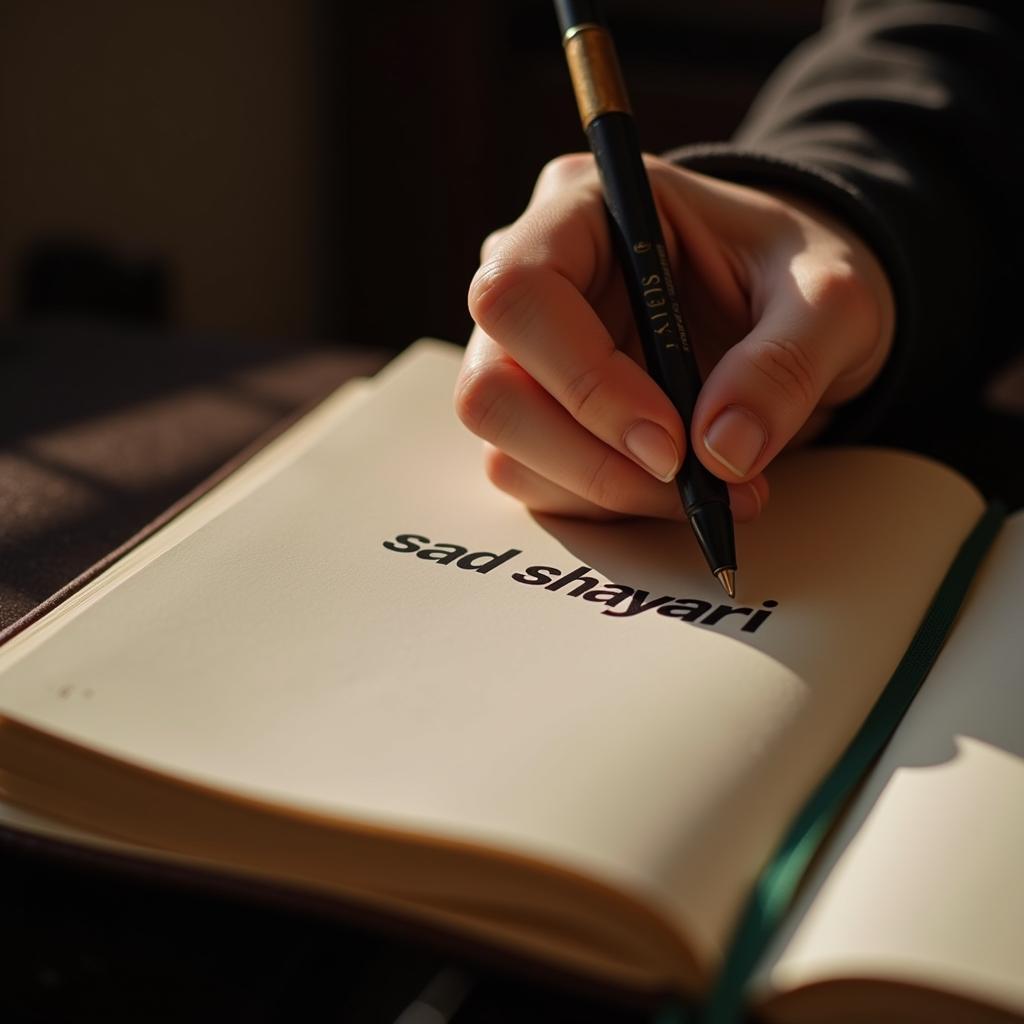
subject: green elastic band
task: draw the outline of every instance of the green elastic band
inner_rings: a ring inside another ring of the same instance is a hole
[[[776,929],[791,906],[797,888],[813,858],[847,800],[889,740],[937,658],[979,566],[995,538],[1006,515],[1006,508],[997,502],[989,506],[959,550],[907,650],[864,723],[832,770],[802,808],[759,876],[736,929],[716,984],[702,1013],[678,1003],[665,1006],[654,1019],[659,1024],[732,1024],[742,1019],[745,986]]]

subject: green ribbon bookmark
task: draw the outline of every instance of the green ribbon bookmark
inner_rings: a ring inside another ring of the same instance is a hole
[[[735,1024],[743,1020],[745,986],[791,904],[810,863],[855,787],[860,783],[896,729],[939,654],[979,566],[995,538],[1007,512],[1001,503],[992,503],[962,545],[934,597],[905,654],[854,739],[791,824],[785,836],[760,873],[734,933],[721,972],[707,1004],[701,1010],[678,1002],[666,1005],[654,1018],[654,1024]]]

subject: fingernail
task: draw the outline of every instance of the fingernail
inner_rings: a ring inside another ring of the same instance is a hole
[[[653,475],[664,482],[672,481],[677,471],[679,464],[679,454],[673,441],[664,429],[650,421],[640,421],[631,427],[624,437],[625,446],[638,462]]]
[[[767,433],[761,421],[748,411],[738,406],[729,406],[716,417],[704,435],[704,443],[710,454],[724,466],[739,477],[745,477],[756,463],[767,443]]]

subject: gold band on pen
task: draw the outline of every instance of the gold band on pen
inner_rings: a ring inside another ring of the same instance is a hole
[[[598,117],[609,112],[632,113],[628,100],[611,37],[603,26],[593,23],[582,23],[573,26],[566,32],[563,41],[574,91],[584,130]]]

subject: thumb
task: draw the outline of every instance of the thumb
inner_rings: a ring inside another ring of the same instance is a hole
[[[846,400],[863,389],[880,369],[878,321],[858,298],[859,291],[837,277],[808,295],[806,285],[778,289],[751,332],[726,352],[704,383],[693,418],[691,444],[702,462],[718,476],[730,482],[751,480],[788,444],[814,414],[823,398],[831,404]]]

